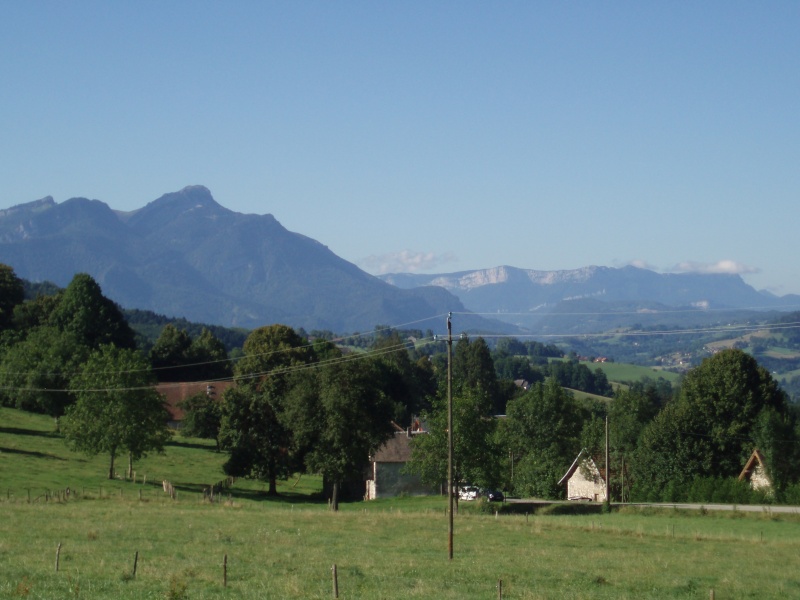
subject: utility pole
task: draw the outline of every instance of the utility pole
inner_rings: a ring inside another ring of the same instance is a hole
[[[609,507],[611,502],[610,491],[610,476],[609,453],[609,426],[608,415],[606,415],[605,420],[605,465],[606,475],[605,479],[606,493],[606,502]]]
[[[448,341],[447,368],[448,420],[448,515],[449,522],[448,525],[448,555],[449,561],[453,559],[454,500],[453,479],[453,417],[452,394],[452,331],[451,318],[452,314],[450,311],[447,318]]]

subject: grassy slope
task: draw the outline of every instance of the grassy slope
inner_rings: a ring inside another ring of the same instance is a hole
[[[655,380],[661,377],[673,383],[681,379],[679,374],[653,367],[645,367],[629,364],[608,362],[604,363],[583,363],[593,371],[599,368],[605,373],[609,381],[614,382],[628,382],[637,381],[647,378]]]
[[[59,438],[47,435],[50,420],[0,408],[0,512],[0,598],[332,598],[331,564],[337,564],[340,598],[497,598],[497,581],[503,579],[503,598],[707,598],[712,587],[718,598],[795,598],[800,592],[800,517],[734,513],[698,515],[671,511],[650,514],[624,511],[607,515],[483,515],[465,504],[455,520],[455,560],[447,560],[445,501],[441,498],[413,498],[346,504],[338,515],[327,511],[324,502],[310,501],[308,494],[318,489],[318,480],[303,478],[295,489],[288,481],[281,490],[297,494],[269,502],[254,494],[262,486],[237,481],[231,501],[210,505],[191,491],[218,477],[222,457],[204,443],[176,441],[165,456],[147,458],[136,469],[158,474],[182,487],[175,502],[158,488],[148,485],[142,500],[137,499],[141,483],[105,481],[106,458],[88,459],[70,453]],[[28,486],[38,490],[68,485],[90,489],[107,486],[102,500],[95,493],[75,494],[68,502],[31,502],[16,491]],[[228,587],[222,587],[222,561],[228,555]],[[57,544],[62,543],[59,573],[54,567]],[[134,553],[139,552],[136,579],[132,577]]]

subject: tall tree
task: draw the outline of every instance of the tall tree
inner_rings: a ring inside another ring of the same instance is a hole
[[[82,344],[94,349],[104,344],[112,344],[121,348],[135,349],[135,334],[126,321],[119,307],[112,301],[103,295],[100,287],[92,277],[85,273],[75,275],[70,283],[60,296],[56,307],[50,317],[51,324],[62,331],[73,333]]]
[[[543,383],[535,383],[527,393],[509,402],[507,409],[507,418],[504,424],[503,441],[510,452],[517,457],[514,472],[514,488],[516,492],[527,495],[550,498],[559,496],[562,491],[558,488],[557,483],[580,450],[579,436],[581,425],[580,411],[571,394],[565,391],[554,378],[550,377]]]
[[[371,349],[371,353],[377,357],[375,365],[379,372],[375,375],[377,380],[381,384],[383,391],[395,405],[393,419],[400,424],[407,424],[413,415],[419,415],[428,402],[427,396],[433,388],[434,383],[431,370],[425,366],[411,361],[406,343],[395,331],[376,340]]]
[[[188,353],[191,363],[191,370],[190,374],[191,380],[211,380],[229,377],[232,373],[227,351],[224,344],[209,329],[204,327],[201,331],[200,335],[193,339]]]
[[[331,486],[331,510],[338,510],[340,485],[351,478],[360,478],[368,462],[370,454],[375,452],[391,435],[393,430],[391,423],[393,407],[391,400],[382,390],[377,378],[378,373],[377,364],[371,359],[360,360],[322,366],[317,370],[318,396],[317,409],[314,413],[319,424],[315,433],[315,442],[306,456],[306,464],[311,471],[319,473]]]
[[[243,348],[244,356],[235,366],[236,387],[228,389],[223,395],[220,439],[221,447],[231,453],[223,469],[230,475],[258,478],[267,481],[270,495],[277,495],[277,479],[289,476],[296,465],[289,453],[292,442],[290,432],[281,421],[282,404],[289,387],[290,374],[296,369],[314,361],[315,355],[309,344],[292,329],[284,325],[272,325],[255,330],[248,336]]]
[[[188,375],[189,351],[192,345],[192,340],[186,331],[179,329],[169,322],[164,327],[149,353],[151,364],[155,375],[161,382],[189,381]]]
[[[90,355],[80,371],[69,383],[77,400],[68,408],[64,419],[63,428],[67,443],[74,449],[91,456],[100,453],[108,453],[110,457],[108,477],[113,479],[115,459],[120,452],[127,451],[132,460],[137,460],[151,451],[162,452],[169,435],[166,424],[168,416],[162,397],[155,391],[155,380],[150,371],[148,361],[137,351],[104,344]]]
[[[669,483],[685,483],[696,477],[733,477],[738,475],[754,447],[763,442],[770,446],[769,454],[765,454],[769,463],[779,464],[795,452],[794,422],[785,394],[771,376],[754,358],[740,350],[728,349],[706,359],[684,377],[677,399],[667,404],[642,434],[635,465],[636,486],[640,496],[663,488]],[[787,483],[780,478],[790,475],[778,469],[773,474],[778,476],[776,483],[779,487]],[[776,440],[782,440],[780,446],[775,445]]]
[[[11,326],[15,307],[23,302],[24,298],[24,289],[22,280],[16,274],[10,266],[4,264],[0,264],[0,331],[1,331]]]
[[[467,388],[453,395],[453,476],[454,484],[466,483],[487,487],[497,486],[499,475],[499,449],[495,443],[494,432],[498,423],[492,415],[492,404],[488,396],[478,389]],[[407,470],[419,475],[422,480],[431,485],[439,485],[447,480],[448,470],[448,436],[447,399],[446,394],[441,394],[435,399],[433,409],[422,414],[428,429],[428,434],[416,436],[412,442],[412,457]]]
[[[5,353],[0,361],[0,380],[3,389],[1,393],[4,405],[17,407],[23,410],[44,413],[54,418],[58,430],[59,420],[68,405],[72,403],[73,397],[68,391],[70,379],[79,368],[89,352],[88,348],[79,344],[75,336],[69,333],[62,333],[52,327],[36,327],[28,333],[27,338],[16,344]]]
[[[220,449],[219,435],[221,424],[221,402],[215,398],[210,396],[206,393],[201,392],[191,396],[181,403],[180,407],[184,410],[184,418],[182,422],[181,434],[187,437],[196,437],[216,440],[218,452]]]
[[[153,368],[159,381],[205,381],[229,377],[232,373],[224,344],[205,327],[196,338],[192,339],[188,332],[168,322],[164,327],[149,354]]]

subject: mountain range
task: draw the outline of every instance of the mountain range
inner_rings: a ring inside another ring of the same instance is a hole
[[[572,325],[584,324],[579,329],[586,332],[599,329],[590,325],[600,314],[605,328],[615,321],[620,326],[641,323],[648,318],[658,317],[660,323],[676,322],[696,324],[713,320],[722,310],[741,314],[748,311],[779,310],[797,310],[800,306],[800,295],[778,297],[768,292],[757,291],[736,274],[660,273],[632,266],[619,268],[592,266],[571,270],[543,271],[502,266],[494,268],[445,274],[426,275],[404,273],[381,275],[383,280],[405,289],[413,289],[423,286],[438,286],[452,292],[472,311],[511,323],[526,329],[543,332],[548,328],[545,322],[557,317],[560,327],[565,324],[564,315],[575,315]]]
[[[374,277],[334,254],[324,245],[301,234],[288,231],[271,215],[240,214],[220,206],[204,186],[191,186],[163,196],[132,212],[117,212],[101,201],[77,197],[58,204],[50,197],[0,210],[0,261],[13,267],[18,276],[33,281],[48,281],[65,286],[77,272],[88,273],[97,280],[106,295],[125,308],[138,308],[199,322],[249,329],[276,322],[309,330],[320,329],[341,333],[370,331],[379,324],[441,331],[447,312],[459,313],[454,329],[511,334],[546,330],[554,315],[575,316],[572,327],[585,331],[600,324],[585,314],[629,315],[628,320],[673,309],[696,313],[705,310],[800,306],[800,296],[776,297],[751,288],[737,275],[660,274],[635,267],[614,268],[593,266],[569,271],[534,271],[507,266],[439,275],[397,274]]]
[[[13,267],[17,275],[31,281],[50,281],[64,287],[77,272],[87,273],[97,280],[106,295],[125,308],[139,308],[198,322],[250,329],[275,322],[312,330],[330,330],[338,333],[370,331],[378,324],[395,325],[424,321],[416,327],[425,329],[440,323],[430,321],[451,311],[468,312],[456,297],[440,287],[425,286],[406,291],[382,281],[335,255],[321,243],[285,229],[272,215],[246,215],[221,207],[204,186],[192,186],[164,195],[133,212],[115,211],[101,201],[75,197],[59,204],[49,197],[0,211],[0,261]],[[460,327],[478,330],[511,330],[512,326],[465,314]]]

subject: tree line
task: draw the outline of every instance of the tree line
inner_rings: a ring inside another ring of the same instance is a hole
[[[156,382],[231,379],[235,383],[217,399],[201,394],[186,402],[185,433],[214,439],[225,454],[225,473],[264,480],[268,493],[276,493],[278,481],[300,471],[322,474],[333,507],[350,482],[362,483],[368,457],[397,429],[418,420],[429,433],[416,436],[409,471],[436,485],[446,480],[447,444],[447,355],[444,341],[420,343],[389,328],[380,328],[362,348],[342,349],[327,335],[313,338],[280,323],[250,331],[233,361],[222,342],[206,329],[194,336],[169,323],[150,347],[143,350],[120,308],[105,297],[92,277],[79,273],[63,291],[26,299],[24,286],[9,267],[0,266],[0,403],[52,415],[71,447],[90,454],[109,453],[109,476],[113,476],[115,458],[127,452],[129,464],[151,451],[162,451],[168,438],[163,400],[154,390]],[[737,349],[717,353],[689,372],[676,389],[663,379],[639,382],[611,391],[605,376],[573,360],[563,360],[563,352],[554,346],[505,339],[492,351],[483,338],[464,337],[453,344],[452,381],[456,481],[487,487],[499,487],[517,495],[557,498],[565,494],[557,483],[580,451],[599,456],[604,440],[604,422],[609,417],[612,461],[625,464],[626,498],[678,501],[703,494],[703,490],[740,489],[723,483],[735,479],[754,447],[766,456],[778,501],[798,493],[798,428],[795,410],[772,377],[753,357]],[[608,400],[579,400],[567,388],[596,390]]]

